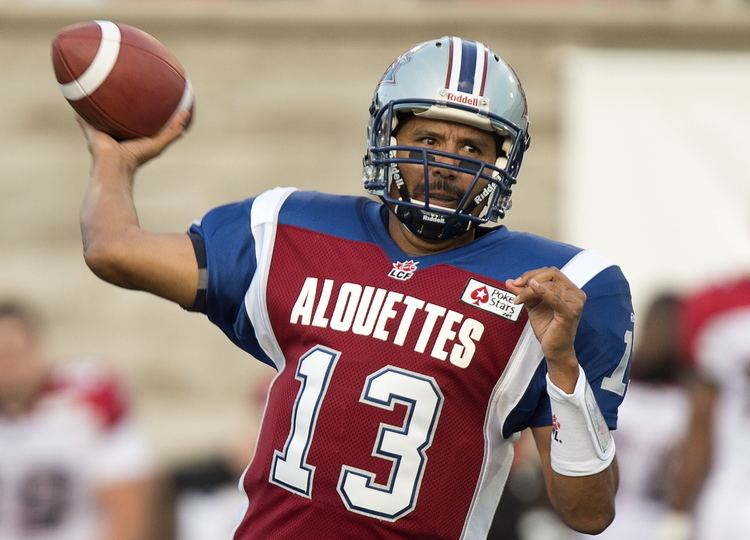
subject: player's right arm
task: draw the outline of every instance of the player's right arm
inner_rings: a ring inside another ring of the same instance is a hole
[[[85,261],[95,274],[106,281],[122,287],[146,291],[189,307],[195,299],[198,282],[198,266],[191,241],[186,234],[156,234],[143,230],[140,226],[133,198],[133,187],[135,175],[140,166],[157,156],[182,135],[190,113],[185,112],[176,116],[168,127],[152,138],[136,139],[119,143],[79,118],[92,158],[92,168],[81,209],[80,220]]]

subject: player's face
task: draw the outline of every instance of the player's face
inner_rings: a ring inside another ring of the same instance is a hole
[[[15,402],[24,402],[35,392],[44,376],[45,370],[39,346],[33,334],[21,321],[12,317],[0,317],[0,411],[2,406]]]
[[[638,361],[633,363],[633,374],[642,379],[669,379],[677,376],[680,364],[679,304],[676,300],[665,299],[652,304],[647,310],[645,318],[634,356]]]
[[[495,163],[497,152],[494,137],[490,132],[462,124],[446,121],[429,119],[412,116],[399,127],[396,137],[398,144],[430,149],[454,154],[491,163]],[[474,178],[474,174],[463,173],[436,166],[429,166],[429,188],[430,204],[455,209]],[[408,188],[411,198],[424,201],[424,172],[422,164],[399,164],[400,173]],[[459,165],[460,160],[439,156],[433,156],[429,159],[439,163]],[[472,189],[472,196],[479,194],[486,185],[487,181],[479,181]],[[398,151],[399,157],[408,157],[408,151]]]

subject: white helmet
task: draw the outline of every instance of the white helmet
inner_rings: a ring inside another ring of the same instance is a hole
[[[369,113],[367,154],[364,159],[363,182],[367,191],[378,196],[394,209],[396,216],[413,232],[427,239],[440,240],[463,234],[473,226],[503,218],[510,208],[511,189],[516,180],[524,154],[529,145],[527,110],[525,95],[517,76],[509,65],[481,43],[456,37],[443,37],[419,44],[397,58],[387,70],[377,85]],[[488,131],[495,135],[499,157],[495,163],[489,163],[464,156],[417,147],[398,145],[394,136],[401,112],[427,118],[457,122]],[[424,179],[428,181],[428,167],[439,167],[473,175],[473,182],[455,210],[429,204],[429,187],[425,185],[425,201],[412,200],[398,170],[399,163],[422,164],[425,170]],[[470,197],[479,181],[487,184],[478,196]],[[436,155],[453,159],[458,165],[435,161]],[[398,188],[398,198],[391,193],[392,182]],[[397,157],[396,150],[402,150],[407,157]],[[471,212],[484,203],[478,215]]]

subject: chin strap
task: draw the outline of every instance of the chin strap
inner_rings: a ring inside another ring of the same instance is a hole
[[[436,241],[449,239],[464,234],[471,229],[473,223],[469,221],[463,220],[456,216],[448,216],[441,214],[420,209],[408,207],[403,205],[396,205],[392,209],[397,218],[414,234],[427,240]]]

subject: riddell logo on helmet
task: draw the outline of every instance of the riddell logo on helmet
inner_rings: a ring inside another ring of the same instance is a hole
[[[458,92],[446,91],[445,97],[447,101],[457,103],[478,107],[485,105],[485,104],[481,102],[482,97]]]
[[[423,216],[423,220],[426,221],[441,224],[445,224],[445,217],[438,214],[427,212],[425,212]]]

